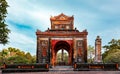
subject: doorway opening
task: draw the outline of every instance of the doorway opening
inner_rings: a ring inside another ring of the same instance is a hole
[[[56,59],[56,65],[62,66],[63,65],[68,65],[69,55],[69,54],[65,49],[61,49],[57,52]]]
[[[57,41],[53,41],[54,46],[53,44],[52,48],[53,46],[51,53],[52,51],[51,63],[53,66],[60,65],[72,65],[73,61],[73,54],[72,45],[72,41],[66,40],[68,41],[62,40],[58,40],[60,41],[55,40]]]

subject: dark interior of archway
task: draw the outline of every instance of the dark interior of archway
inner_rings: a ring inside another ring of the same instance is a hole
[[[58,41],[60,42],[57,42],[54,48],[56,53],[57,52],[59,51],[57,50],[64,49],[68,52],[69,52],[70,46],[67,42],[63,41]]]

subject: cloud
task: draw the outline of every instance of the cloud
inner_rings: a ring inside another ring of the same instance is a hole
[[[119,38],[120,36],[120,30],[119,32],[120,23],[119,18],[120,20],[120,11],[119,9],[120,5],[120,0],[99,0],[101,1],[95,0],[89,0],[91,1],[85,0],[72,0],[66,1],[68,0],[62,0],[58,1],[52,0],[48,1],[44,0],[7,0],[8,3],[10,7],[8,9],[8,14],[6,20],[6,22],[11,30],[10,37],[10,41],[9,45],[4,46],[0,45],[0,49],[10,46],[22,49],[22,50],[29,51],[33,54],[36,54],[36,37],[35,33],[37,29],[39,29],[43,31],[50,27],[50,17],[53,16],[59,15],[60,13],[64,13],[67,15],[74,15],[75,21],[74,19],[75,27],[76,27],[81,31],[85,29],[89,30],[88,31],[88,44],[95,46],[94,45],[94,41],[97,35],[100,35],[103,41],[103,45],[110,41],[113,38]]]
[[[31,38],[26,35],[24,35],[20,33],[12,32],[10,35],[10,41],[13,41],[11,42],[16,43],[26,45],[27,43],[34,44],[35,43],[33,39],[34,38]]]
[[[23,24],[27,26],[30,26],[35,29],[39,28],[43,30],[43,31],[47,29],[47,27],[50,27],[50,17],[53,13],[54,16],[57,12],[50,9],[45,8],[47,7],[43,7],[40,5],[32,5],[34,4],[29,1],[19,0],[21,1],[15,0],[14,2],[10,0],[10,1],[8,0],[8,1],[10,5],[10,7],[8,9],[8,14],[9,12],[7,19],[9,21],[15,21],[13,22],[18,23],[22,25],[23,25]]]
[[[29,50],[32,54],[36,55],[35,54],[36,49],[35,51],[36,47],[36,42],[35,38],[28,37],[28,36],[17,32],[13,32],[9,34],[9,39],[10,37],[9,42],[11,43],[7,43],[9,44],[5,46],[1,45],[0,46],[2,48],[13,47],[23,50],[21,51],[29,52]]]
[[[35,54],[36,49],[35,51],[36,47],[36,39],[34,38],[32,38],[26,35],[20,33],[14,32],[13,31],[10,35],[10,43],[11,41],[10,46],[11,44],[14,48],[14,46],[20,48],[26,52],[30,52],[29,51],[33,53],[31,54]]]

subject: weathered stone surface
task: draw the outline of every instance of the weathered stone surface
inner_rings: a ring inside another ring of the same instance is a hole
[[[100,37],[98,35],[95,41],[95,58],[94,62],[98,63],[102,62],[101,47],[102,42]]]
[[[24,72],[20,73],[13,73],[16,74],[120,74],[120,71],[76,71],[78,72],[70,71],[57,71],[53,72],[26,72],[22,73]],[[14,74],[12,73],[2,73],[5,74]]]

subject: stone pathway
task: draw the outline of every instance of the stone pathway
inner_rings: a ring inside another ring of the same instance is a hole
[[[56,66],[51,68],[50,67],[50,72],[57,71],[73,71],[73,70],[72,66]]]
[[[71,71],[73,72],[67,71],[58,71],[54,72],[31,72],[17,73],[2,73],[5,74],[120,74],[120,71]]]
[[[2,71],[0,69],[0,74],[2,74]]]

